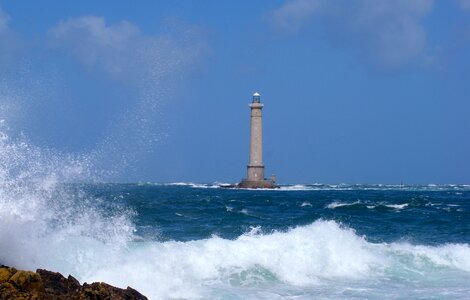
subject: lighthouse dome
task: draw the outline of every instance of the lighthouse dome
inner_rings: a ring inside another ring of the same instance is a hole
[[[251,102],[256,103],[260,103],[260,94],[257,92],[256,91],[253,95],[253,101]]]

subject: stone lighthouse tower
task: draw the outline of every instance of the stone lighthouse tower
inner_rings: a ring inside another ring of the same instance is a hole
[[[238,187],[245,188],[276,188],[274,177],[267,181],[264,177],[264,166],[262,156],[262,111],[263,105],[260,101],[260,93],[254,93],[252,103],[249,105],[251,109],[250,138],[250,149],[249,162],[247,168],[247,178],[242,180],[238,185]]]

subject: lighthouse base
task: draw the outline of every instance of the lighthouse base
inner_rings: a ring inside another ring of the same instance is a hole
[[[266,189],[270,189],[279,188],[275,183],[273,180],[248,180],[244,179],[236,186],[239,188],[244,188],[257,189],[261,188]]]

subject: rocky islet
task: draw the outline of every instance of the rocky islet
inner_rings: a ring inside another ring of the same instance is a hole
[[[84,283],[82,286],[77,279],[70,275],[66,278],[60,273],[39,269],[35,272],[30,271],[18,270],[14,268],[2,265],[0,268],[0,299],[52,299],[56,300],[75,299],[83,300],[88,299],[98,300],[105,299],[145,300],[148,298],[128,286],[126,289],[118,288],[102,282],[95,282],[90,284]]]

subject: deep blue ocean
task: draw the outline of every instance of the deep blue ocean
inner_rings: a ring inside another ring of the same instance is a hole
[[[14,232],[10,238],[19,244],[0,255],[0,262],[30,269],[43,267],[74,275],[81,281],[104,281],[122,287],[131,286],[153,299],[448,299],[470,299],[470,185],[424,185],[420,186],[323,184],[301,185],[287,185],[275,190],[247,190],[222,188],[217,184],[174,183],[170,184],[139,184],[70,184],[45,190],[50,194],[38,196],[37,188],[33,193],[39,203],[30,211],[32,224],[12,218],[1,221],[4,228],[0,230],[0,242],[5,244],[9,233]],[[21,207],[23,217],[28,207]]]

